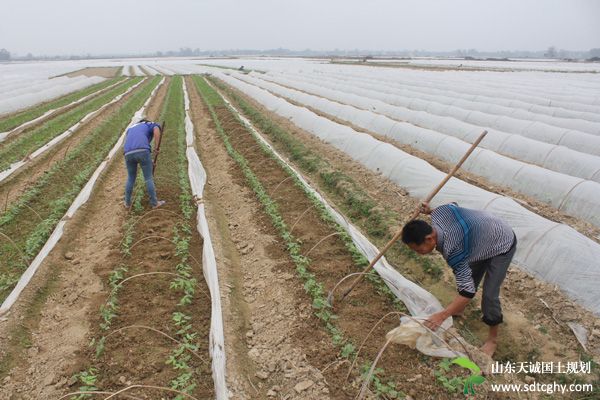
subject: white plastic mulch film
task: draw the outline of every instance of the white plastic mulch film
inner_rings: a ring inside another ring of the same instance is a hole
[[[86,184],[75,199],[66,213],[56,227],[43,247],[26,270],[21,276],[15,287],[4,301],[0,307],[0,316],[8,312],[32,278],[41,264],[63,235],[65,225],[74,215],[79,208],[88,201],[96,182],[100,175],[108,165],[124,142],[125,136],[127,129],[124,131],[106,157],[96,169]],[[164,83],[164,78],[152,92],[148,99],[132,118],[130,124],[134,123],[141,119],[146,108],[160,86]]]
[[[215,391],[215,399],[220,400],[226,399],[229,397],[226,385],[225,375],[226,371],[226,361],[222,313],[221,300],[216,261],[205,213],[205,209],[203,201],[203,189],[206,182],[207,176],[195,149],[194,144],[194,127],[190,117],[190,103],[186,85],[184,80],[183,85],[184,90],[186,143],[187,147],[186,152],[188,163],[188,171],[192,192],[197,203],[197,229],[203,239],[203,251],[202,262],[204,275],[211,297],[211,320],[209,349],[212,359],[212,369]]]
[[[437,298],[426,290],[404,277],[388,263],[384,255],[373,267],[397,298],[402,301],[413,316],[424,319],[430,315],[443,309]],[[240,113],[228,100],[223,97],[226,103],[238,116],[243,123],[251,130],[255,137],[268,147],[279,160],[289,167],[305,188],[317,198],[334,218],[339,225],[343,227],[350,236],[357,249],[370,261],[378,255],[379,251],[359,230],[328,203],[325,198],[306,181],[303,176],[278,153],[254,127],[251,122]],[[397,342],[402,344],[406,344],[428,355],[438,357],[455,357],[463,354],[454,350],[424,328],[413,329],[414,321],[404,318],[401,325],[396,329],[408,334],[416,342],[412,343]],[[452,317],[443,322],[442,328],[446,330],[452,326]]]
[[[569,227],[546,219],[526,209],[510,198],[487,191],[453,177],[434,199],[431,204],[435,206],[455,201],[465,207],[488,210],[502,218],[513,227],[519,242],[514,262],[538,278],[557,285],[568,295],[595,313],[600,315],[600,287],[597,283],[600,278],[600,245]],[[271,111],[290,120],[298,126],[347,154],[373,171],[379,172],[409,192],[414,198],[422,198],[446,176],[425,161],[404,152],[390,144],[379,141],[371,136],[319,116],[304,108],[296,106],[264,90],[222,73],[214,73],[221,79],[254,99]]]
[[[454,117],[437,115],[426,111],[416,111],[409,108],[393,104],[393,97],[378,90],[354,86],[352,81],[294,73],[278,74],[270,73],[258,77],[344,104],[350,105],[363,110],[368,110],[380,116],[386,116],[398,122],[404,122],[467,141],[472,142],[481,130],[482,125],[462,121]],[[488,131],[488,135],[480,146],[515,159],[573,176],[600,182],[600,157],[574,150],[565,146],[553,144],[524,136],[516,132],[506,132],[483,125]],[[597,115],[588,113],[587,118]],[[453,92],[456,96],[462,92]]]
[[[89,113],[65,131],[48,142],[22,160],[16,162],[10,165],[10,167],[0,173],[0,183],[4,180],[32,160],[36,158],[55,146],[71,135],[80,128],[79,127],[111,105],[118,101],[130,92],[143,83],[141,80],[140,82],[128,88],[125,92],[118,95],[112,100],[99,108]]]
[[[3,92],[0,96],[0,115],[7,113],[14,112],[38,103],[59,97],[103,81],[105,78],[80,76],[71,78],[65,77],[60,77],[51,79],[9,91]]]
[[[7,137],[18,131],[21,131],[31,125],[46,118],[48,116],[56,112],[66,109],[83,102],[96,95],[101,92],[105,92],[111,89],[117,85],[123,83],[119,81],[99,91],[91,93],[85,96],[80,99],[68,104],[58,108],[49,110],[42,115],[32,120],[26,122],[21,125],[14,128],[9,131],[3,132],[0,133],[0,142],[4,141]]]
[[[587,165],[596,165],[591,175],[597,175],[597,181],[579,178],[517,160],[486,149],[477,149],[468,161],[464,164],[463,169],[483,177],[492,183],[502,185],[541,201],[569,214],[585,219],[595,225],[600,227],[600,161],[600,157],[579,153],[595,161]],[[371,111],[374,108],[385,108],[366,99],[362,98],[362,108],[344,104],[338,99],[334,101],[279,85],[270,81],[281,82],[287,86],[291,83],[287,80],[270,79],[259,74],[252,76],[233,74],[236,78],[260,87],[298,103],[320,110],[324,113],[348,122],[360,128],[383,135],[449,162],[456,163],[469,148],[471,143],[481,132],[481,128],[470,129],[469,136],[465,140],[388,117]],[[502,138],[494,137],[481,141],[484,147],[493,142],[506,145],[506,135]],[[527,148],[527,143],[522,143],[517,140],[520,149]],[[572,162],[580,166],[582,161],[580,157]],[[310,84],[312,91],[320,90],[318,86]],[[543,181],[544,185],[535,184]],[[538,145],[533,149],[540,150]],[[306,91],[306,86],[300,85]]]

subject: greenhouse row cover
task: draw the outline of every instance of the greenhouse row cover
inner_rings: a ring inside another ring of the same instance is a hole
[[[600,287],[597,283],[600,276],[600,269],[597,262],[600,257],[600,246],[568,226],[548,220],[526,209],[510,198],[489,192],[453,177],[432,202],[433,207],[454,201],[465,207],[488,210],[502,218],[513,227],[519,241],[518,249],[514,261],[518,265],[538,278],[557,285],[571,297],[600,316]],[[272,112],[289,119],[296,125],[332,145],[373,171],[380,172],[398,185],[408,190],[412,197],[422,198],[444,178],[445,174],[424,161],[386,143],[381,142],[367,134],[358,132],[348,127],[319,116],[305,108],[296,106],[262,89],[217,71],[216,76],[251,97]]]
[[[380,97],[379,92],[363,89],[357,89],[345,84],[325,84],[304,76],[295,76],[292,80],[285,75],[273,74],[254,75],[255,76],[332,100],[389,117],[395,120],[405,122],[452,136],[468,142],[473,142],[478,136],[483,128],[480,126],[464,122],[451,117],[438,116],[422,111],[416,111],[403,107],[391,105],[375,97]],[[600,182],[600,157],[576,151],[563,146],[551,144],[485,127],[488,134],[480,146],[500,154],[554,171],[596,182]]]
[[[558,209],[587,220],[600,227],[600,183],[570,176],[512,159],[484,149],[476,149],[470,159],[463,165],[464,169],[487,179],[492,183],[502,185],[546,203]],[[438,132],[406,123],[393,120],[387,117],[291,89],[250,76],[235,74],[237,78],[271,91],[276,94],[310,107],[369,131],[382,134],[404,144],[410,145],[429,154],[437,156],[453,164],[457,163],[470,146],[467,142]]]
[[[346,104],[352,105],[359,108],[371,110],[397,120],[404,121],[472,142],[483,128],[479,125],[464,122],[452,117],[440,116],[423,111],[416,111],[400,106],[390,104],[385,102],[389,96],[374,90],[356,88],[345,83],[327,82],[302,75],[295,75],[291,78],[277,74],[265,74],[261,78],[278,82]],[[600,157],[576,151],[566,147],[543,142],[516,134],[512,134],[486,127],[489,133],[482,146],[499,153],[552,170],[586,179],[600,181]]]
[[[386,82],[386,86],[394,91],[395,94],[403,96],[457,107],[466,110],[471,110],[493,115],[505,115],[516,119],[528,121],[538,121],[552,126],[575,130],[593,134],[600,135],[600,116],[596,114],[589,113],[585,113],[584,117],[589,115],[592,120],[587,120],[579,118],[554,116],[543,113],[541,114],[530,111],[531,106],[524,103],[524,105],[514,104],[510,107],[492,102],[486,102],[485,99],[480,98],[475,101],[467,99],[461,98],[454,92],[438,90],[437,93],[431,93],[397,82]],[[373,83],[373,80],[367,78],[359,80],[364,83]],[[547,107],[545,108],[550,110],[553,108]],[[377,82],[382,83],[378,79]]]
[[[434,87],[463,93],[515,100],[519,100],[527,103],[549,107],[592,113],[600,113],[600,97],[596,94],[600,87],[600,79],[594,76],[582,81],[572,77],[568,78],[562,77],[560,81],[555,78],[540,79],[547,74],[536,73],[527,74],[529,80],[511,84],[516,79],[501,73],[479,72],[450,72],[438,73],[418,71],[419,72],[404,71],[400,74],[396,71],[383,71],[377,69],[377,81],[386,83],[411,82],[415,85]],[[329,76],[342,77],[348,80],[374,78],[373,69],[362,69],[358,68],[350,71],[346,68],[334,70],[322,68],[314,68],[315,74]],[[569,81],[568,86],[563,86],[565,79]],[[581,83],[582,87],[578,87],[577,83]],[[561,88],[556,90],[548,88]]]
[[[11,89],[2,88],[4,89],[0,93],[0,100],[3,100],[15,97],[21,95],[41,91],[58,86],[67,85],[81,81],[86,81],[86,76],[78,76],[73,78],[62,77],[46,80],[39,80],[32,82],[23,82],[18,86]]]
[[[436,83],[446,83],[441,87],[448,86],[461,91],[461,84],[472,90],[486,88],[490,95],[494,96],[494,91],[500,91],[501,98],[510,93],[517,93],[531,96],[537,99],[534,103],[542,99],[547,105],[552,106],[549,102],[560,101],[570,103],[574,106],[585,105],[596,107],[600,106],[600,96],[596,93],[600,86],[600,79],[597,75],[589,74],[577,74],[561,75],[536,72],[513,74],[507,74],[499,72],[483,71],[468,72],[464,71],[446,71],[441,73],[419,70],[401,71],[388,69],[381,74],[383,78],[389,78],[395,80],[402,76],[419,81],[423,85],[429,78]],[[344,69],[343,74],[357,77],[373,75],[365,70],[359,71]]]
[[[537,114],[566,119],[578,119],[589,121],[600,122],[600,114],[591,112],[571,110],[559,107],[542,105],[524,101],[508,97],[505,98],[497,96],[497,90],[492,90],[488,87],[481,88],[481,91],[473,93],[466,93],[462,91],[463,87],[457,85],[451,86],[445,81],[442,82],[419,79],[412,79],[403,75],[392,79],[381,79],[378,81],[388,82],[392,84],[400,84],[404,87],[412,89],[426,94],[446,96],[456,99],[460,99],[485,105],[494,104],[512,109],[523,110]]]
[[[571,62],[560,62],[556,59],[544,59],[545,62],[535,62],[528,59],[527,61],[519,61],[515,59],[504,61],[474,60],[457,59],[453,60],[449,59],[422,59],[416,58],[407,61],[408,63],[418,65],[460,66],[460,65],[472,67],[488,67],[501,68],[511,70],[539,70],[568,72],[572,71],[583,72],[600,72],[600,68],[597,63],[593,63],[589,62],[585,63],[579,62],[575,63]]]
[[[501,116],[475,111],[466,110],[462,108],[400,95],[393,89],[382,83],[366,83],[353,80],[350,85],[354,87],[371,90],[379,93],[379,99],[393,105],[401,106],[417,111],[424,111],[435,115],[452,117],[462,121],[485,127],[493,128],[510,133],[514,133],[540,141],[552,144],[563,145],[577,151],[600,156],[600,136],[571,129],[567,129],[553,126],[537,121],[527,121],[505,116]],[[324,84],[331,83],[341,83],[340,78],[329,78],[323,77],[318,80]]]
[[[52,79],[40,85],[29,86],[15,91],[4,94],[0,97],[0,114],[8,113],[20,110],[27,107],[82,89],[97,83],[102,82],[105,78],[80,76],[75,78],[61,77]]]

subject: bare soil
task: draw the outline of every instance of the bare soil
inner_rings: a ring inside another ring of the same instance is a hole
[[[81,69],[65,75],[69,77],[84,76],[89,76],[87,77],[97,76],[107,78],[111,78],[116,77],[120,70],[120,67],[90,67]]]
[[[128,281],[118,294],[119,308],[117,317],[111,326],[111,332],[132,325],[148,326],[175,337],[177,329],[172,320],[173,313],[179,311],[192,316],[192,325],[198,337],[200,359],[193,357],[188,362],[194,372],[194,382],[198,384],[193,393],[197,398],[209,398],[213,396],[210,358],[208,353],[210,318],[210,298],[202,274],[202,240],[194,228],[190,244],[191,264],[198,286],[192,305],[178,306],[182,293],[169,288],[173,277],[157,275],[147,275]],[[172,241],[175,227],[181,221],[177,161],[177,137],[175,130],[164,136],[161,147],[162,156],[156,170],[155,180],[159,199],[165,200],[166,204],[156,211],[152,211],[139,218],[134,228],[135,233],[130,257],[122,257],[116,262],[106,263],[96,269],[96,273],[105,277],[118,266],[125,264],[129,269],[127,276],[155,272],[175,272],[180,259],[176,254],[175,245]],[[91,363],[100,370],[97,386],[105,390],[116,391],[132,383],[146,385],[168,386],[180,373],[165,363],[176,346],[173,342],[149,330],[135,328],[110,337],[106,342],[104,354],[96,359],[93,348],[86,351],[86,357],[76,369],[82,370]],[[97,311],[92,316],[94,322],[90,336],[98,339],[107,333],[100,329],[101,318]],[[156,397],[158,392],[147,390],[137,390],[131,394]],[[153,107],[148,110],[148,117],[155,120],[158,116],[159,107]],[[102,303],[97,303],[97,310]]]

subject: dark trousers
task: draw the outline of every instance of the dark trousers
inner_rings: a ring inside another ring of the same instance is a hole
[[[515,236],[512,247],[506,252],[488,259],[471,263],[470,265],[475,286],[477,289],[483,277],[483,283],[482,302],[481,306],[483,315],[482,321],[490,326],[494,326],[503,322],[503,316],[499,296],[501,286],[505,278],[507,270],[516,251],[517,240]]]

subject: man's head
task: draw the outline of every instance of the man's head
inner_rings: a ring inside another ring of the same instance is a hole
[[[436,246],[437,242],[437,235],[434,229],[426,222],[422,220],[414,220],[409,222],[403,227],[402,234],[402,241],[409,247],[416,252],[423,255],[432,252]]]

